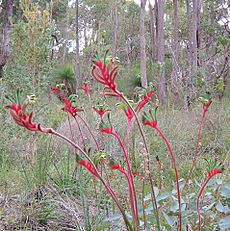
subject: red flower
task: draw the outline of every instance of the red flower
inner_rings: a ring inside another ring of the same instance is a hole
[[[82,165],[83,166],[92,174],[96,177],[98,177],[98,175],[96,171],[95,170],[94,166],[88,161],[83,160],[79,159],[81,160],[78,160],[78,164]]]
[[[140,102],[137,108],[137,112],[139,112],[151,99],[151,98],[155,91],[153,90],[152,90],[148,92]]]
[[[84,90],[85,94],[89,95],[91,93],[91,89],[90,91],[88,84],[85,82],[83,82],[82,85],[82,89]]]
[[[117,170],[126,175],[127,174],[123,168],[118,164],[112,164],[110,167],[111,170]]]
[[[112,127],[103,127],[101,128],[100,129],[100,130],[102,133],[113,134],[113,130]]]
[[[133,117],[133,113],[131,109],[129,108],[125,111],[125,115],[126,115],[128,120],[131,121],[132,117]]]
[[[107,67],[102,61],[96,60],[98,61],[95,61],[93,66],[92,75],[96,81],[104,85],[105,85],[104,89],[102,93],[103,94],[106,96],[110,96],[121,97],[122,95],[122,93],[117,90],[117,86],[115,82],[115,79],[117,75],[118,71],[118,66],[116,66],[110,70]]]
[[[223,171],[219,169],[214,169],[208,172],[208,177],[211,178],[214,176],[214,175],[223,173]]]
[[[122,103],[118,103],[115,105],[124,111],[127,118],[129,122],[130,122],[133,117],[133,113],[130,107],[129,108],[126,104]],[[128,100],[128,101],[130,105],[131,106],[135,105],[134,104],[133,100]]]
[[[51,86],[51,91],[56,94],[60,96],[61,98],[66,99],[67,98],[65,94],[62,94],[60,89],[52,87]]]
[[[15,103],[8,107],[7,108],[12,118],[15,122],[17,124],[20,126],[24,127],[29,130],[34,131],[38,131],[46,133],[52,133],[54,129],[50,128],[44,128],[40,126],[42,125],[32,122],[33,111],[28,116],[25,112],[25,110],[29,103],[24,104],[21,108],[20,104]]]
[[[108,114],[108,118],[107,121],[101,120],[100,127],[100,131],[103,133],[111,134],[114,135],[115,134],[113,129],[112,126],[111,120],[110,118],[110,114]]]
[[[93,108],[98,115],[99,113],[100,118],[102,119],[104,115],[106,112],[110,112],[110,110],[108,110],[108,106],[106,104],[102,104],[102,105],[99,104],[93,107]]]
[[[56,94],[60,94],[61,90],[57,88],[51,87],[51,91]]]
[[[153,127],[154,129],[157,125],[157,121],[146,121],[142,123],[144,124],[144,125]]]
[[[65,101],[64,99],[64,106],[63,110],[69,113],[74,117],[76,117],[77,112],[79,112],[83,111],[83,109],[74,107],[72,105],[70,99],[66,99]]]
[[[145,111],[142,119],[144,125],[149,126],[155,128],[157,127],[157,121],[156,116],[157,107],[155,108],[155,112],[153,116],[151,109],[147,114]]]

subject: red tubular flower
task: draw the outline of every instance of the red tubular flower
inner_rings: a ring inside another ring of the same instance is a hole
[[[51,87],[51,91],[55,94],[56,94],[62,98],[65,99],[68,97],[64,94],[60,92],[62,91],[58,88],[52,87]]]
[[[8,110],[11,116],[15,123],[31,131],[39,131],[45,133],[52,133],[54,129],[50,128],[44,128],[39,124],[32,122],[33,111],[29,115],[25,113],[25,110],[28,105],[28,103],[24,104],[21,108],[20,104],[16,103],[11,104],[13,105],[7,107]]]
[[[86,161],[81,159],[77,161],[78,163],[79,164],[84,167],[92,174],[96,177],[98,177],[98,175],[96,171],[95,170],[95,169],[92,164],[88,161]]]
[[[110,71],[109,67],[108,69],[106,65],[108,59],[106,56],[107,53],[105,53],[104,60],[104,64],[97,56],[97,59],[94,63],[92,71],[92,75],[96,81],[106,86],[104,88],[102,94],[106,96],[110,96],[121,97],[122,95],[122,93],[118,91],[117,86],[115,82],[115,79],[117,75],[118,71],[118,66],[113,67]]]
[[[112,127],[107,127],[105,128],[100,128],[100,130],[102,133],[113,134],[113,130]]]
[[[95,112],[100,116],[101,120],[106,112],[110,112],[110,110],[108,110],[108,106],[105,104],[101,104],[103,105],[97,104],[99,105],[93,106],[93,108],[95,111]]]
[[[157,125],[157,121],[146,121],[142,123],[144,124],[144,125],[153,127],[154,129]]]
[[[123,168],[118,164],[112,164],[110,167],[111,170],[117,170],[124,174],[127,174]]]
[[[111,134],[114,135],[114,133],[111,122],[110,118],[110,114],[108,114],[108,119],[106,123],[104,120],[101,121],[100,126],[100,131],[103,133]]]
[[[208,178],[211,178],[217,174],[219,174],[223,173],[223,171],[219,169],[214,169],[208,172]]]
[[[51,87],[51,91],[56,94],[60,94],[61,92],[61,90],[57,88]]]
[[[79,112],[83,111],[83,109],[81,108],[73,107],[71,103],[70,99],[66,99],[65,101],[64,99],[64,106],[63,110],[69,113],[75,118],[78,111]]]
[[[131,121],[134,115],[131,108],[126,105],[127,104],[122,103],[118,103],[115,105],[124,111],[128,121],[129,122]],[[128,101],[131,107],[132,105],[133,107],[134,103],[132,100],[128,100]]]
[[[150,101],[152,96],[155,92],[154,90],[151,90],[148,92],[147,93],[139,103],[139,106],[138,104],[136,111],[137,109],[137,113],[138,112]]]
[[[156,116],[157,106],[155,109],[155,113],[153,117],[152,112],[150,109],[149,113],[144,112],[144,114],[142,120],[144,125],[149,126],[155,128],[157,127],[157,123]]]
[[[91,91],[87,83],[85,82],[83,82],[82,85],[82,89],[84,90],[85,94],[89,95],[91,92]]]

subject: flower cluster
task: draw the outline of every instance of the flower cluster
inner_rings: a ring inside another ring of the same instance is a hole
[[[40,124],[33,122],[32,123],[33,112],[27,113],[26,112],[26,108],[30,103],[29,101],[25,101],[21,106],[20,93],[20,91],[18,90],[16,94],[16,100],[15,100],[10,97],[6,97],[13,103],[10,105],[6,106],[6,108],[9,112],[11,116],[11,117],[14,121],[14,122],[20,126],[24,127],[29,130],[32,131],[39,131],[45,133],[52,133],[53,131],[53,129],[49,128],[45,128],[40,125]]]
[[[121,97],[122,95],[122,93],[118,91],[117,86],[115,82],[115,79],[118,73],[118,66],[115,66],[110,68],[111,64],[110,62],[111,58],[107,57],[107,55],[108,51],[106,51],[104,55],[104,61],[101,61],[97,53],[93,62],[93,64],[92,75],[96,81],[104,85],[105,85],[102,94],[106,96],[110,96]]]

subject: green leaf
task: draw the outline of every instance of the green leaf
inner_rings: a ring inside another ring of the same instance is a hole
[[[230,199],[230,184],[226,184],[222,190],[221,188],[221,195],[226,198]]]
[[[157,198],[157,202],[167,199],[170,195],[171,197],[171,193],[167,192],[160,194]]]
[[[218,211],[222,213],[226,214],[230,212],[230,210],[228,206],[223,206],[223,204],[219,201],[216,206],[217,211]]]
[[[229,229],[230,227],[230,216],[228,216],[226,217],[221,220],[220,221],[219,223],[220,229],[224,231],[225,230]]]
[[[176,216],[171,216],[167,215],[164,211],[163,214],[168,225],[170,225],[172,228],[175,222],[176,222],[177,218]]]

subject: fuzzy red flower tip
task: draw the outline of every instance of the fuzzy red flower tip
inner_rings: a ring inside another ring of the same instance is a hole
[[[85,94],[89,95],[91,93],[91,89],[90,91],[88,84],[85,82],[83,82],[82,85],[82,89],[84,90]]]
[[[57,88],[51,87],[51,91],[56,94],[60,96],[61,98],[66,99],[67,97],[65,94],[61,93],[61,90]]]
[[[40,126],[42,125],[32,122],[33,111],[29,115],[25,113],[25,109],[28,105],[28,103],[27,103],[21,107],[19,104],[15,103],[8,107],[7,108],[11,116],[15,123],[31,131],[39,131],[45,133],[52,133],[54,129],[50,128],[44,128]]]
[[[113,170],[117,170],[121,172],[121,173],[125,173],[125,170],[118,164],[114,164],[110,166],[110,169]]]
[[[133,175],[137,177],[141,177],[141,176],[140,172],[134,172]]]
[[[102,119],[104,115],[106,112],[110,112],[112,110],[109,110],[107,105],[105,104],[99,105],[101,104],[94,106],[93,107],[94,111],[99,115],[101,119]]]
[[[103,127],[101,128],[100,129],[100,130],[102,133],[113,134],[113,130],[112,127]]]
[[[76,117],[77,112],[80,112],[84,110],[81,108],[76,108],[72,106],[70,99],[66,99],[65,101],[64,99],[64,106],[63,110],[69,113],[74,117]]]
[[[138,112],[150,101],[152,96],[155,92],[156,91],[152,90],[148,92],[143,98],[140,102],[137,108],[137,112]]]
[[[96,177],[98,177],[98,175],[96,171],[95,170],[94,166],[88,161],[82,160],[78,160],[78,164],[79,164],[84,167],[92,174]]]
[[[152,128],[156,128],[157,124],[157,121],[147,121],[143,122],[144,125],[154,127]]]
[[[98,109],[94,107],[93,108],[97,113],[100,117],[101,118],[102,118],[106,111],[107,110],[105,110],[102,108]]]
[[[52,87],[51,86],[51,91],[56,94],[60,94],[61,90],[60,92],[60,89]]]
[[[129,107],[125,112],[125,114],[128,120],[129,120],[130,122],[133,117],[133,113],[131,109]]]
[[[219,174],[223,173],[223,171],[219,169],[214,169],[208,172],[208,177],[210,178],[217,174]]]

